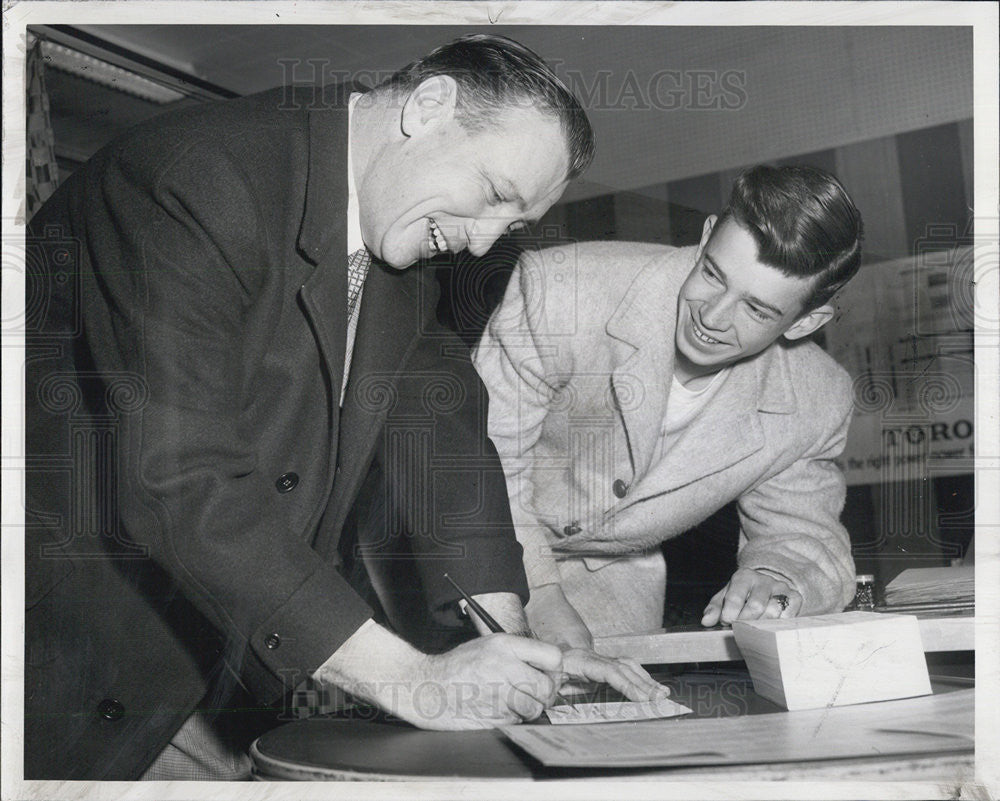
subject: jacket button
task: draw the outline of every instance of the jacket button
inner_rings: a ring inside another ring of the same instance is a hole
[[[621,479],[616,479],[612,486],[612,490],[615,496],[620,499],[625,497],[629,488],[627,484]]]
[[[280,645],[280,636],[276,633],[271,633],[265,637],[264,643],[267,648],[271,650],[277,649]]]
[[[572,524],[564,527],[562,531],[563,536],[570,537],[568,536],[573,536],[581,532],[582,530],[580,526],[576,524]]]
[[[283,494],[292,491],[297,485],[299,481],[298,475],[294,472],[287,472],[278,477],[278,479],[274,482],[278,492]]]
[[[125,713],[125,709],[122,703],[115,699],[108,698],[101,701],[98,705],[98,713],[100,717],[110,721],[116,721],[121,719]]]

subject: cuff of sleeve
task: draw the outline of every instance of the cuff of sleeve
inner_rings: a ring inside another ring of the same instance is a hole
[[[777,580],[785,582],[792,588],[797,590],[794,580],[789,576],[771,568],[759,566],[751,568],[754,570]]]
[[[373,616],[373,611],[355,592],[348,583],[332,566],[324,565],[309,577],[287,601],[255,630],[251,637],[248,663],[244,666],[243,677],[252,693],[265,704],[275,703],[323,664],[365,621]]]
[[[801,573],[801,566],[797,566],[792,560],[773,553],[767,555],[757,554],[755,558],[747,558],[753,555],[747,552],[751,549],[746,548],[739,556],[737,560],[740,567],[754,570],[787,583],[799,593],[805,595],[804,591],[809,589],[794,577]]]
[[[799,615],[820,614],[831,611],[839,611],[840,582],[816,567],[805,565],[777,554],[768,555],[766,565],[761,558],[746,558],[750,554],[741,554],[738,563],[742,567],[768,574],[786,582],[802,596],[803,602]]]

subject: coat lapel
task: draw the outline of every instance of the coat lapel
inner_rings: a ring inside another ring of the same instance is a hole
[[[346,337],[347,272],[346,268],[347,162],[347,100],[351,87],[335,87],[320,111],[309,111],[308,116],[309,143],[304,212],[297,239],[297,247],[301,255],[316,266],[298,293],[303,314],[309,323],[318,346],[327,391],[330,438],[327,493],[331,492],[338,457],[339,419],[337,405],[342,377]],[[326,502],[319,504],[306,530],[316,531]],[[312,107],[316,102],[310,91],[308,95],[295,99],[301,108]]]
[[[326,489],[326,499],[318,505],[306,529],[311,532],[317,531],[333,487],[338,456],[339,418],[337,405],[342,378],[346,336],[344,321],[347,289],[346,266],[338,264],[332,253],[330,258],[322,260],[298,293],[304,314],[308,318],[319,347],[323,367],[322,378],[326,383],[329,421],[329,448],[330,460],[327,466],[328,485]]]
[[[643,478],[616,511],[653,496],[671,491],[729,467],[761,449],[765,441],[762,420],[764,414],[793,414],[797,409],[784,346],[778,343],[753,359],[735,364],[703,411],[684,431],[663,459]]]
[[[341,416],[337,474],[334,496],[327,514],[330,525],[324,520],[324,531],[340,532],[366,473],[370,458],[391,408],[394,389],[403,365],[412,349],[417,346],[424,323],[421,302],[419,265],[400,272],[376,261],[371,266],[364,287],[348,385]]]
[[[299,292],[305,316],[309,319],[321,353],[330,400],[331,433],[329,474],[332,478],[330,500],[317,511],[315,548],[326,555],[335,547],[348,512],[364,476],[375,441],[389,409],[378,397],[390,397],[400,367],[422,328],[419,273],[394,271],[376,261],[371,266],[365,284],[353,353],[350,382],[342,411],[339,402],[346,348],[347,258],[346,231],[347,201],[347,106],[351,91],[365,91],[360,86],[336,86],[328,89],[317,109],[311,87],[298,102],[314,111],[309,111],[309,161],[303,218],[297,242],[300,253],[317,266]]]
[[[672,340],[666,334],[672,329],[676,311],[672,298],[662,299],[663,293],[650,292],[650,287],[663,284],[650,279],[663,268],[659,262],[654,262],[641,271],[606,326],[607,336],[619,341],[615,347],[622,349],[623,358],[613,369],[611,377],[611,391],[625,431],[633,473],[631,482],[649,470],[666,405],[669,384],[665,379],[671,374],[673,358]]]
[[[324,376],[329,384],[328,388],[331,401],[331,414],[336,418],[334,411],[338,402],[342,380],[346,341],[347,257],[338,253],[331,253],[322,258],[310,277],[300,290],[299,295],[303,310],[313,329],[324,364]],[[333,444],[336,445],[336,419],[334,421]]]
[[[751,365],[736,365],[730,372],[704,409],[684,430],[665,456],[642,481],[632,496],[633,501],[675,489],[723,469],[741,460],[763,446],[764,436],[758,413],[756,372]],[[723,437],[725,441],[725,448],[718,445]]]
[[[300,291],[302,305],[316,336],[330,383],[334,410],[336,407],[343,370],[346,336],[347,263],[347,195],[348,102],[351,92],[364,90],[357,85],[338,85],[327,88],[318,106],[313,87],[298,88],[294,105],[310,109],[308,121],[309,135],[309,157],[305,191],[305,206],[297,241],[299,252],[317,266]]]

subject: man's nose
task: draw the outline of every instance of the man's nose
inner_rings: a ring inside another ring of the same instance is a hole
[[[514,219],[508,216],[490,216],[476,219],[470,231],[468,250],[474,256],[479,257],[485,255],[492,247],[498,238],[507,231]]]
[[[728,321],[730,314],[730,304],[727,300],[724,293],[720,293],[707,299],[702,305],[699,316],[703,325],[717,331],[725,330],[728,326]]]

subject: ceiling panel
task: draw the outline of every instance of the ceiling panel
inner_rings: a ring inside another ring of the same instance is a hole
[[[541,54],[582,98],[598,135],[599,153],[585,180],[572,186],[567,198],[587,196],[613,189],[636,189],[662,182],[833,147],[972,116],[971,29],[954,27],[819,27],[535,26],[492,26],[489,31],[513,36]],[[83,27],[90,33],[242,95],[289,82],[329,81],[342,76],[374,81],[443,42],[483,27],[395,25],[104,25]]]

